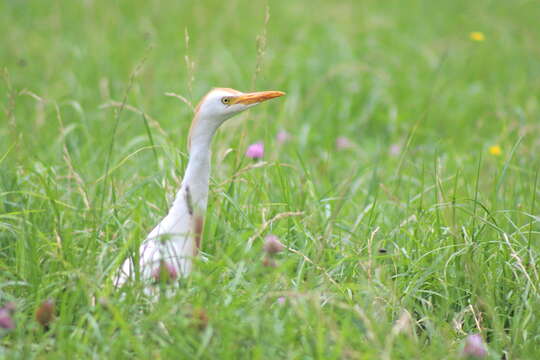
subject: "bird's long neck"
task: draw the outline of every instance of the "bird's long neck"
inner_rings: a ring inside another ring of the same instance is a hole
[[[199,143],[195,141],[192,144],[188,163],[181,188],[189,188],[190,195],[194,204],[198,205],[198,207],[206,207],[206,199],[209,185],[210,167],[211,156],[210,145],[211,141],[206,141]]]
[[[199,114],[194,118],[189,137],[190,155],[181,188],[177,194],[175,201],[175,206],[182,204],[184,206],[186,201],[190,201],[194,211],[203,212],[206,210],[210,172],[211,146],[212,139],[217,129],[216,122]]]

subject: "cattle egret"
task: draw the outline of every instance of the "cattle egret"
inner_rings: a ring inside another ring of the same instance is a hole
[[[163,219],[150,233],[139,248],[139,257],[138,262],[141,279],[146,282],[152,282],[160,278],[159,274],[168,273],[168,278],[175,279],[177,275],[186,276],[191,272],[192,264],[192,259],[199,251],[207,202],[209,182],[211,153],[210,148],[212,139],[217,129],[229,118],[267,100],[285,95],[279,91],[268,91],[245,93],[236,90],[225,88],[215,88],[205,95],[196,108],[188,137],[189,159],[184,177],[180,188],[168,213]],[[124,262],[115,280],[115,286],[122,286],[134,273],[134,259],[128,258]]]

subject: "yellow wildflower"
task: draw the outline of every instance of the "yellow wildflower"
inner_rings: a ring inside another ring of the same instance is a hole
[[[489,146],[489,153],[492,155],[496,156],[500,156],[502,154],[502,150],[500,146],[499,145]]]
[[[473,41],[475,41],[480,42],[485,40],[485,36],[484,33],[480,32],[472,32],[469,34],[469,38]]]

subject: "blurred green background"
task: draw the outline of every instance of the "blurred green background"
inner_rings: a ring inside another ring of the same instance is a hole
[[[256,1],[40,1],[5,0],[0,3],[0,245],[0,302],[17,302],[17,329],[0,340],[0,355],[9,358],[177,357],[264,358],[456,358],[464,335],[478,331],[489,344],[491,358],[536,358],[539,354],[538,231],[537,180],[540,145],[540,4],[532,0]],[[283,90],[288,96],[255,109],[223,126],[214,143],[214,166],[204,245],[207,261],[201,261],[187,285],[157,304],[143,297],[135,284],[123,297],[111,288],[110,276],[132,245],[140,241],[166,211],[187,162],[186,139],[192,114],[189,105],[166,93],[179,94],[194,106],[211,87],[230,87],[241,90]],[[288,251],[275,271],[260,267],[261,237],[270,232],[278,234],[283,242],[306,257]],[[57,301],[58,319],[50,333],[40,332],[31,315],[40,302],[49,296]],[[243,157],[246,146],[257,141],[265,141],[265,161],[254,167]],[[285,129],[292,139],[280,145],[274,136]],[[286,212],[302,212],[301,216],[286,216],[264,226],[269,219]],[[193,326],[202,312],[209,315],[204,326]],[[287,307],[275,305],[275,297],[287,296]],[[348,141],[344,148],[335,143],[344,136]],[[93,306],[98,297],[109,305]]]

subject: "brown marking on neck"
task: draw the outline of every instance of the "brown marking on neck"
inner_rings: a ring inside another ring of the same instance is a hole
[[[193,216],[193,204],[190,189],[188,184],[186,184],[185,191],[185,199],[188,212],[190,216]]]
[[[193,227],[195,244],[194,252],[193,256],[197,256],[201,246],[203,228],[204,226],[204,220],[203,216],[199,215],[195,215],[193,223],[194,229]]]

